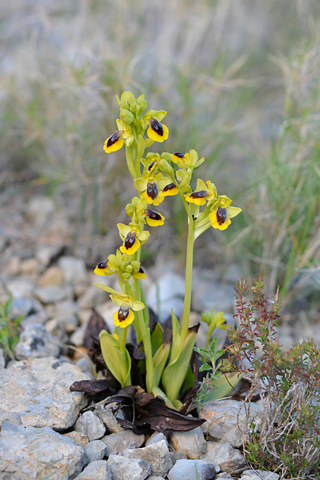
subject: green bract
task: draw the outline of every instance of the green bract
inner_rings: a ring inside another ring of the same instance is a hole
[[[126,207],[126,212],[130,219],[128,224],[118,223],[119,234],[122,242],[115,255],[109,255],[107,261],[100,262],[94,271],[99,275],[118,275],[120,291],[102,284],[96,285],[107,292],[112,300],[118,308],[113,315],[117,336],[104,331],[100,333],[101,350],[106,364],[109,370],[122,386],[131,385],[131,359],[126,346],[126,331],[132,323],[137,341],[144,354],[144,360],[140,360],[141,373],[145,375],[145,385],[147,392],[162,396],[168,406],[178,409],[182,406],[180,399],[181,394],[194,383],[193,375],[190,365],[199,326],[189,328],[194,243],[196,238],[211,226],[224,230],[231,223],[230,219],[240,213],[241,209],[230,206],[232,200],[224,195],[218,196],[216,186],[209,180],[193,179],[194,172],[204,161],[193,148],[187,153],[164,153],[144,152],[155,142],[163,142],[168,138],[169,130],[162,122],[167,112],[153,109],[146,110],[147,102],[142,95],[136,99],[132,92],[124,92],[118,100],[120,111],[119,117],[116,121],[117,130],[106,139],[104,146],[105,153],[114,153],[124,147],[126,160],[137,194]],[[140,263],[142,245],[149,240],[150,234],[146,227],[156,227],[164,224],[165,218],[157,208],[168,196],[179,195],[186,211],[188,231],[186,254],[186,266],[184,311],[180,322],[172,311],[172,339],[165,338],[163,330],[159,322],[151,331],[148,310],[145,306],[143,290],[140,280],[146,277]],[[208,342],[215,327],[224,328],[224,318],[222,312],[215,313],[213,309],[211,314],[204,314],[203,319],[208,325]]]

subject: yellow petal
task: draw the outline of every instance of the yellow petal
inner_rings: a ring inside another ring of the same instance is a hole
[[[113,152],[118,150],[122,148],[123,144],[123,140],[122,138],[123,132],[117,130],[114,134],[107,138],[107,140],[105,141],[103,149],[107,153]]]
[[[146,209],[144,212],[144,213],[146,216],[146,220],[148,225],[151,226],[159,226],[164,224],[165,217],[161,214],[160,213],[150,209]]]
[[[150,125],[147,131],[147,134],[149,138],[153,140],[161,143],[162,142],[168,138],[169,132],[168,128],[157,120],[153,118],[151,118],[150,123]]]
[[[177,163],[178,160],[185,159],[185,155],[183,153],[179,152],[174,152],[176,153],[170,154],[171,158],[174,163]]]
[[[147,276],[143,271],[141,272],[139,271],[131,276],[136,279],[142,279],[147,278]]]
[[[173,182],[165,186],[163,190],[162,189],[162,194],[165,196],[172,196],[178,194],[178,189],[174,183]]]
[[[94,271],[95,274],[102,276],[104,276],[105,272],[109,271],[109,267],[107,262],[105,260],[104,262],[100,262],[96,267]]]
[[[190,203],[193,203],[197,205],[201,206],[205,205],[207,198],[208,196],[209,198],[209,194],[207,191],[203,190],[201,191],[196,191],[188,195],[185,195],[185,199]]]

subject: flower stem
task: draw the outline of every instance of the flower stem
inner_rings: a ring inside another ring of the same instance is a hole
[[[189,325],[189,320],[191,304],[192,275],[193,263],[193,247],[195,239],[194,236],[194,223],[193,219],[189,217],[188,228],[187,250],[186,257],[186,266],[185,289],[184,307],[183,314],[181,330],[181,345],[187,336]]]
[[[128,326],[122,329],[121,338],[120,348],[121,352],[125,352],[126,340],[128,328]]]

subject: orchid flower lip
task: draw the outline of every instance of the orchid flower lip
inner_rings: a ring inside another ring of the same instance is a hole
[[[127,235],[124,244],[126,249],[131,249],[134,244],[136,240],[136,234],[134,232],[130,231]]]
[[[173,182],[167,185],[163,188],[163,192],[165,192],[172,189],[176,188],[176,186]]]
[[[216,212],[217,221],[219,225],[221,225],[226,222],[228,215],[227,208],[219,206],[219,207]]]
[[[97,268],[102,269],[104,269],[108,267],[108,261],[104,261],[100,262],[97,266]]]
[[[151,209],[146,209],[144,213],[145,213],[146,216],[153,220],[157,220],[160,221],[161,219],[161,215],[157,212]]]
[[[113,145],[120,139],[123,134],[123,131],[116,131],[108,138],[107,143],[107,148],[111,147]]]
[[[207,191],[203,190],[201,191],[196,191],[190,194],[190,197],[193,198],[205,198],[210,195],[209,194]]]
[[[163,136],[163,127],[161,123],[157,120],[153,118],[151,118],[150,121],[150,125],[151,127],[158,135]]]
[[[148,182],[147,187],[147,195],[153,200],[158,196],[159,192],[158,187],[156,183],[157,182]]]
[[[118,312],[118,318],[120,322],[126,320],[130,312],[130,309],[128,305],[126,304],[122,304],[119,309]]]

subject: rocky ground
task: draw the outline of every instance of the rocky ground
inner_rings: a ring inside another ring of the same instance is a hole
[[[18,201],[16,197],[2,210],[0,218],[0,300],[5,302],[12,293],[12,318],[24,315],[20,337],[15,349],[16,361],[6,362],[0,348],[0,423],[2,427],[0,437],[0,479],[88,479],[130,480],[147,479],[212,479],[216,477],[232,477],[247,480],[267,477],[276,480],[277,475],[251,471],[239,449],[242,444],[242,434],[238,424],[240,403],[233,400],[208,402],[200,413],[207,423],[187,433],[173,432],[169,437],[157,432],[151,436],[137,435],[120,427],[115,418],[114,405],[83,411],[90,404],[86,394],[70,391],[70,385],[75,381],[93,378],[89,362],[78,354],[72,359],[66,356],[66,344],[81,348],[86,327],[94,306],[111,328],[114,304],[108,300],[107,294],[92,284],[102,279],[94,275],[92,269],[96,262],[105,259],[103,254],[107,241],[109,254],[113,251],[113,238],[97,239],[95,247],[90,244],[87,233],[71,220],[68,208],[57,207],[48,197],[37,196]],[[233,321],[234,307],[233,282],[237,280],[238,270],[236,266],[231,266],[221,282],[218,273],[196,269],[192,302],[192,323],[199,321],[201,312],[214,308],[224,311],[229,322]],[[161,304],[160,319],[165,320],[172,306],[178,316],[182,313],[184,285],[183,277],[170,259],[162,258],[149,270],[146,290],[148,304],[156,310]],[[288,325],[281,330],[281,343],[291,344],[298,336]],[[200,346],[205,340],[204,325],[199,336]],[[259,415],[259,405],[255,404],[251,414]]]

